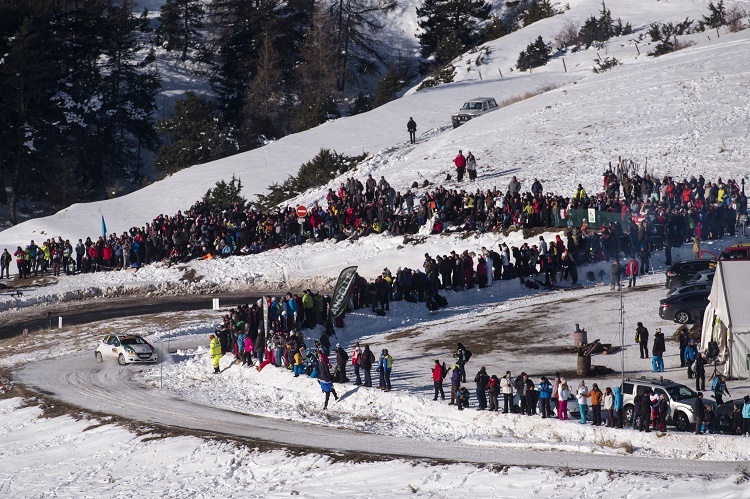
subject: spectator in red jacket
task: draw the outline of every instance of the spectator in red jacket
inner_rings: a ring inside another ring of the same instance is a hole
[[[629,278],[628,287],[636,287],[636,278],[638,274],[639,270],[639,265],[636,259],[631,256],[628,261],[625,268],[626,274]]]
[[[457,174],[457,182],[461,182],[463,178],[466,166],[466,157],[462,153],[461,149],[458,154],[454,160],[455,165]]]
[[[447,367],[440,364],[439,360],[435,360],[434,365],[432,371],[432,377],[434,385],[435,394],[433,400],[437,400],[439,394],[443,401],[446,398],[443,389],[443,380],[447,372]]]

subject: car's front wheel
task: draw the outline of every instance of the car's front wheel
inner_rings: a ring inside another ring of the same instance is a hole
[[[679,431],[688,431],[690,424],[688,417],[684,413],[680,412],[676,412],[674,416],[674,420],[675,426]]]
[[[102,363],[103,359],[101,352],[96,351],[95,355],[97,363]]]
[[[124,354],[120,353],[118,357],[118,363],[123,366],[127,364],[126,358],[125,358]]]
[[[680,311],[675,314],[675,321],[681,324],[687,324],[690,320],[690,316],[688,312],[684,311]]]

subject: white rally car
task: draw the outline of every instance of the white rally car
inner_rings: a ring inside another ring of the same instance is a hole
[[[131,363],[157,363],[157,350],[141,336],[133,334],[124,334],[122,335],[108,335],[103,338],[95,350],[96,361],[100,363],[107,357],[116,358],[120,365],[125,365]]]

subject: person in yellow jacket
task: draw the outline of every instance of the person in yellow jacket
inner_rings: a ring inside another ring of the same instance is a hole
[[[209,345],[211,361],[214,368],[214,373],[220,373],[220,369],[219,365],[222,355],[222,351],[221,344],[218,338],[212,333],[210,336],[210,347]]]
[[[580,202],[581,201],[588,196],[585,190],[582,186],[582,184],[578,184],[578,186],[574,192],[573,199]]]

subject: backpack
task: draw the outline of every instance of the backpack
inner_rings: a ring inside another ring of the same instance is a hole
[[[712,381],[711,386],[711,390],[713,391],[717,391],[719,385],[721,380],[720,379],[717,375]]]
[[[714,359],[718,357],[719,351],[718,343],[715,341],[710,341],[708,345],[708,350],[707,354],[709,358]]]
[[[443,379],[445,379],[448,373],[448,370],[446,365],[444,361],[441,367],[441,374]]]
[[[472,352],[469,350],[465,348],[464,349],[464,362],[468,362],[472,355]]]

